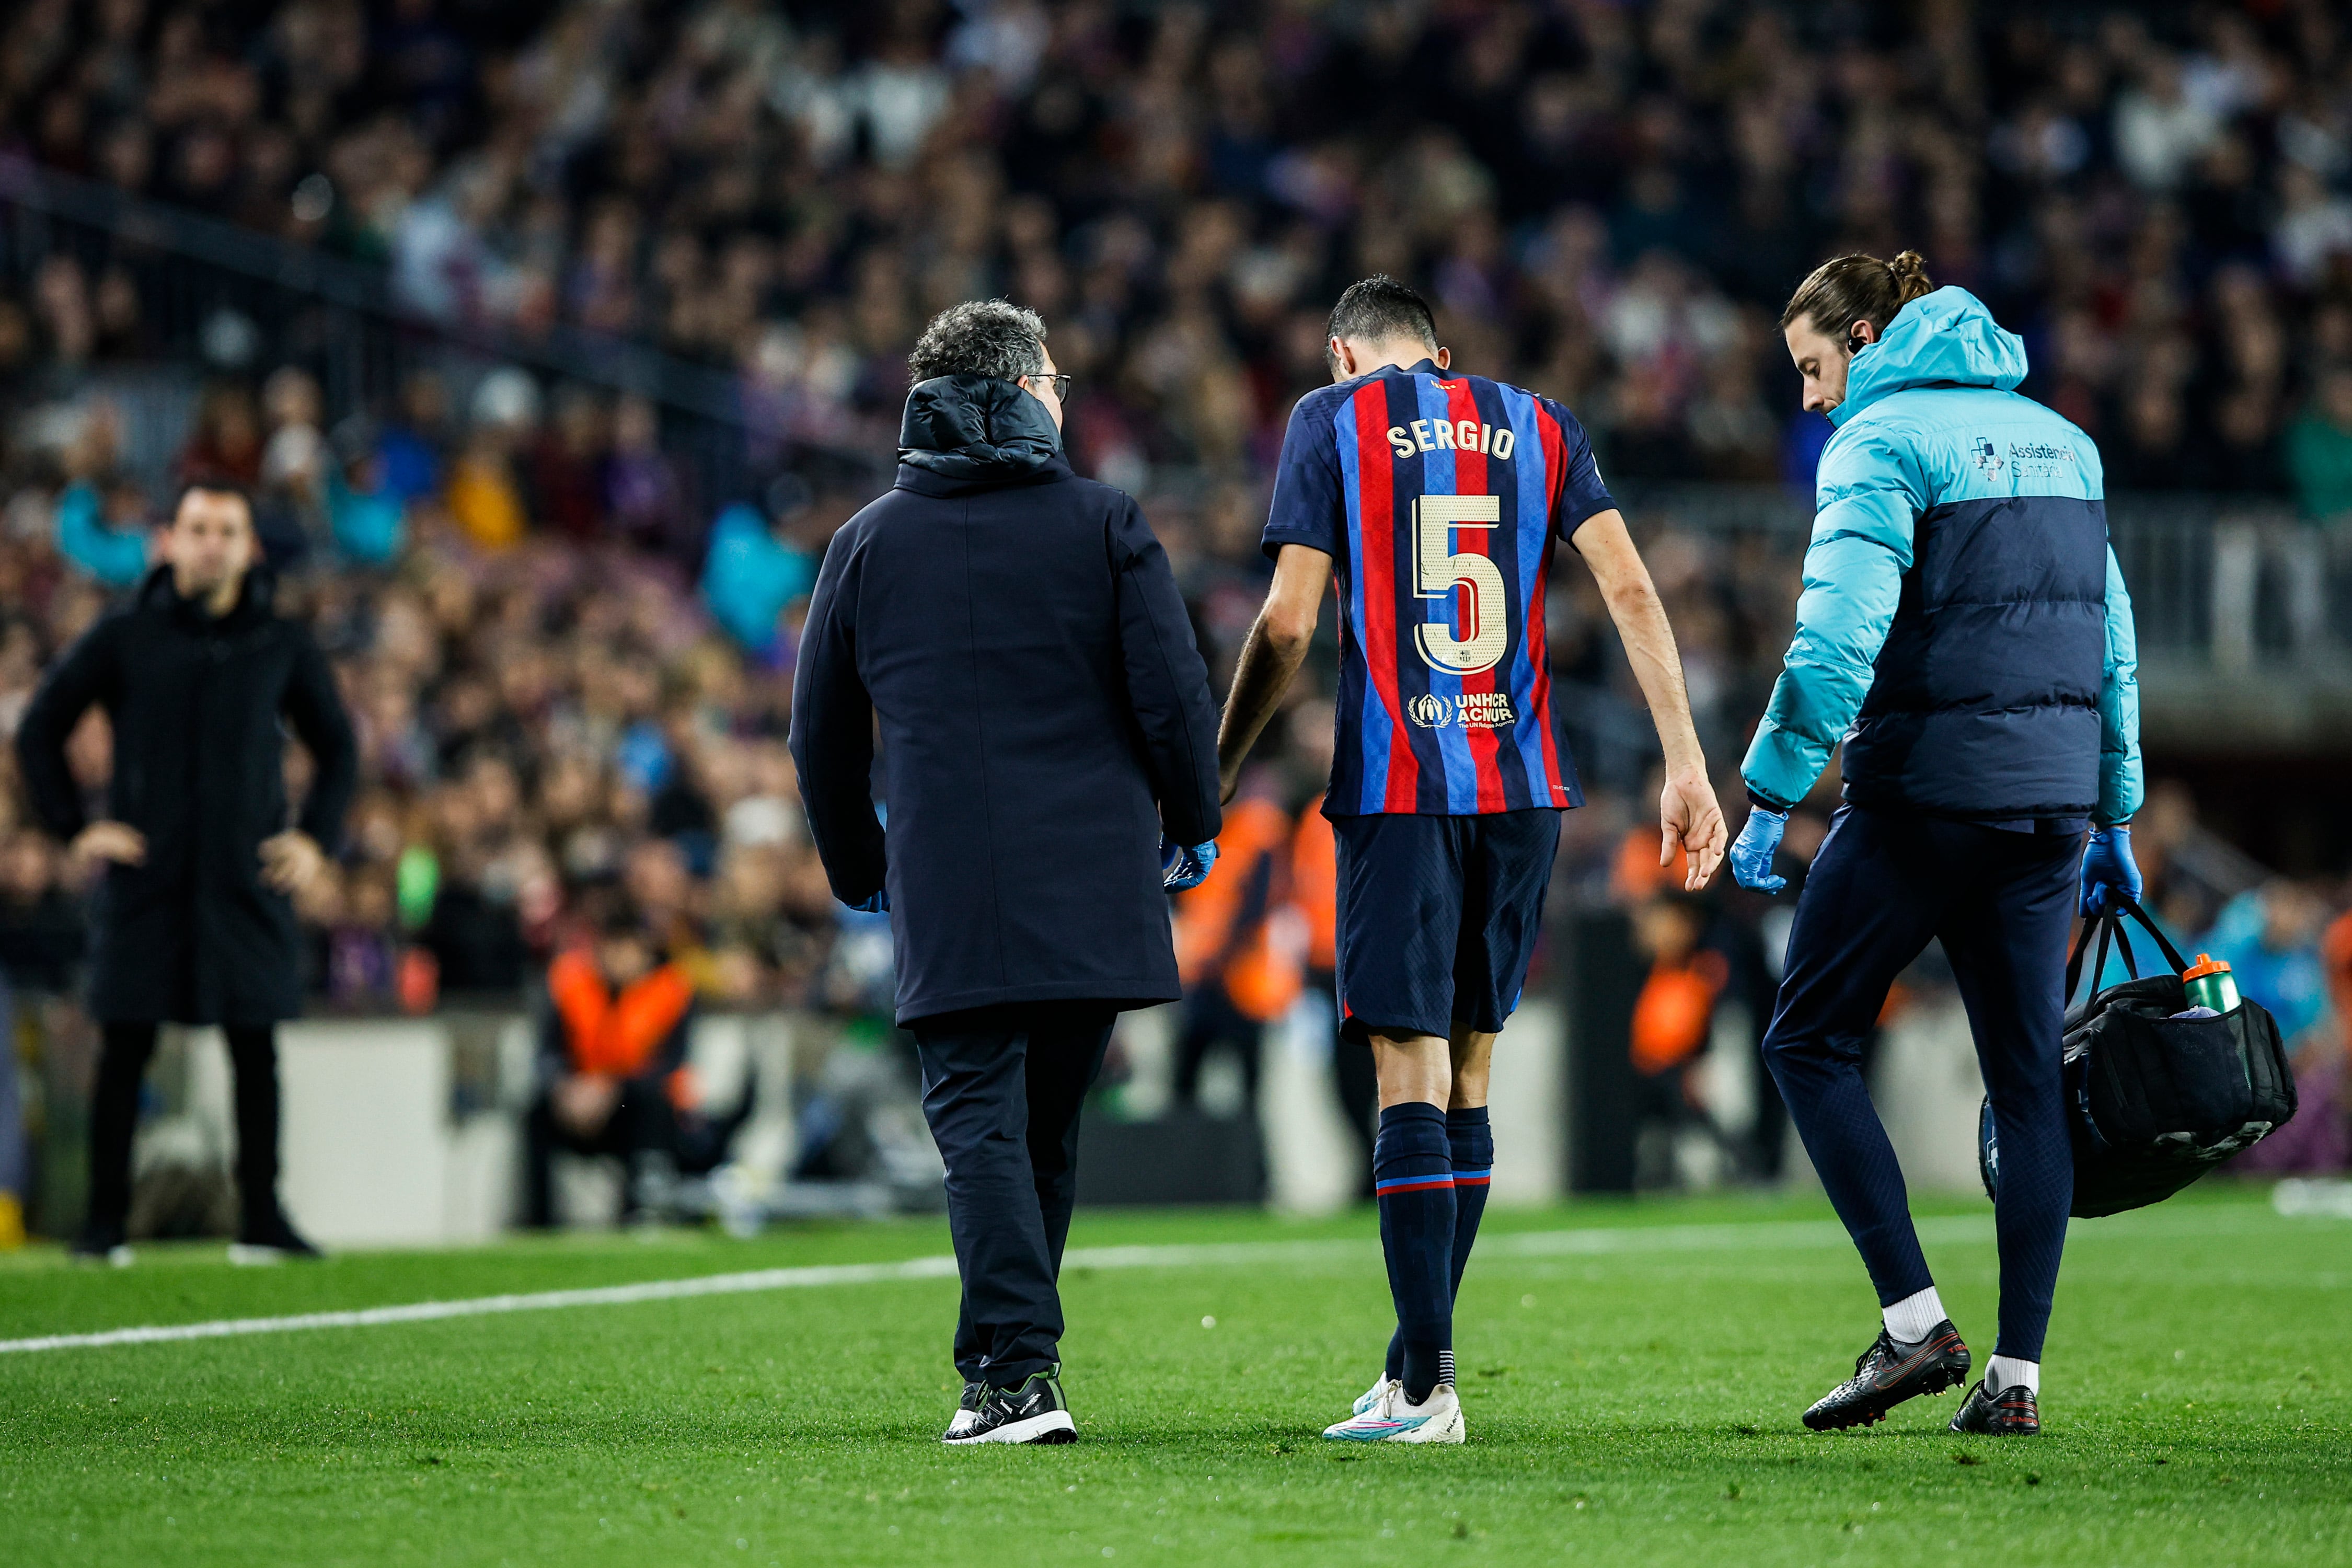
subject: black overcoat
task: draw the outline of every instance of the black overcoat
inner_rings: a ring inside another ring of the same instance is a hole
[[[146,837],[143,865],[110,865],[94,899],[89,1004],[98,1020],[261,1026],[298,1015],[303,982],[298,931],[289,899],[262,883],[259,843],[289,826],[281,720],[303,741],[316,765],[298,826],[333,856],[357,773],[354,740],[327,663],[304,626],[271,613],[269,575],[257,566],[230,613],[215,618],[175,591],[167,567],[152,573],[128,602],[100,619],[45,677],[16,732],[17,756],[33,805],[50,832],[68,841],[88,823],[83,800],[66,763],[66,740],[89,706],[104,708],[112,724],[112,767],[104,812]]]
[[[854,905],[887,885],[897,951],[897,1014],[901,1022],[971,1007],[1018,1001],[1088,998],[1142,1005],[1180,994],[1159,854],[1161,833],[1191,845],[1219,832],[1213,700],[1168,557],[1129,496],[1072,474],[1043,405],[1013,383],[958,375],[919,384],[909,397],[896,488],[855,516],[830,542],[814,595],[797,668],[791,741],[814,837],[836,894]],[[873,738],[879,720],[887,837],[874,803]]]

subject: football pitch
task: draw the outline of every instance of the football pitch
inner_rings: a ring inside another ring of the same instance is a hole
[[[746,1243],[702,1234],[570,1237],[446,1254],[352,1254],[310,1268],[232,1270],[216,1247],[147,1247],[131,1270],[70,1269],[51,1248],[0,1258],[0,1341],[736,1276],[687,1295],[632,1290],[435,1319],[0,1353],[0,1533],[9,1563],[689,1563],[788,1564],[1609,1563],[2347,1563],[2352,1536],[2352,1221],[2278,1216],[2257,1188],[2215,1186],[2151,1210],[2074,1226],[2046,1363],[2043,1436],[2000,1441],[1948,1434],[1954,1394],[1905,1405],[1881,1427],[1831,1436],[1805,1433],[1797,1412],[1847,1372],[1876,1327],[1862,1267],[1818,1200],[1664,1200],[1492,1214],[1462,1294],[1456,1334],[1470,1442],[1460,1449],[1340,1446],[1318,1438],[1373,1375],[1391,1321],[1370,1210],[1309,1224],[1231,1212],[1080,1213],[1066,1277],[1066,1382],[1083,1435],[1072,1447],[944,1449],[935,1441],[955,1399],[944,1348],[956,1293],[936,1220],[782,1230]],[[1920,1205],[1938,1286],[1981,1363],[1991,1349],[1996,1263],[1986,1205]]]

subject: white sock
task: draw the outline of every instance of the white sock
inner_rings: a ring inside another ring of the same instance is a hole
[[[1908,1343],[1924,1340],[1935,1327],[1948,1316],[1941,1305],[1937,1290],[1932,1286],[1882,1309],[1885,1325],[1889,1334],[1897,1341]]]
[[[1989,1360],[1984,1377],[1985,1387],[1995,1396],[2010,1388],[2022,1385],[2038,1399],[2040,1363],[1996,1355]]]

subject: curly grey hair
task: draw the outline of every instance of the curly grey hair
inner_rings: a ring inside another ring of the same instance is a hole
[[[958,373],[1013,381],[1044,372],[1044,342],[1048,329],[1035,312],[1003,300],[964,302],[940,312],[927,326],[908,360],[911,379],[917,383]]]

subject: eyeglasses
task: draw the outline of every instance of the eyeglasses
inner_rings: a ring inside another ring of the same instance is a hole
[[[1051,382],[1056,401],[1066,401],[1074,377],[1071,374],[1038,374],[1023,377],[1023,383]]]

